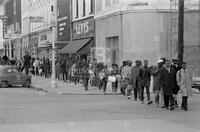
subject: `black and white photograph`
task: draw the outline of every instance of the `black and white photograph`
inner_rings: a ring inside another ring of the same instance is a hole
[[[0,0],[0,132],[200,132],[200,0]]]

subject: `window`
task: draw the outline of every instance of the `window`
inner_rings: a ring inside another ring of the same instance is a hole
[[[84,8],[86,7],[85,0],[83,0],[83,16],[85,16],[86,9]]]
[[[93,14],[94,12],[94,5],[93,0],[90,0],[90,14]]]
[[[76,18],[80,17],[79,16],[79,2],[78,4],[79,0],[76,0]]]

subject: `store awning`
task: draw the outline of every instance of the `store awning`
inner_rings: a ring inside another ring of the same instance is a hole
[[[92,38],[89,38],[85,39],[75,40],[71,42],[62,49],[61,49],[60,53],[63,54],[72,54],[77,53],[77,51],[86,45],[91,39]]]
[[[91,39],[88,43],[78,50],[77,53],[81,55],[90,53],[91,52],[91,48],[95,47],[94,46],[94,39]]]

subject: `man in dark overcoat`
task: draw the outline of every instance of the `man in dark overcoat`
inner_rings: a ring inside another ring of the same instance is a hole
[[[170,61],[168,60],[166,60],[165,65],[161,70],[160,73],[160,83],[162,84],[160,84],[163,88],[164,100],[165,108],[168,109],[169,109],[169,104],[170,106],[170,110],[171,110],[175,109],[174,105],[173,90],[174,88],[175,90],[176,84],[176,72],[174,68],[170,67]]]

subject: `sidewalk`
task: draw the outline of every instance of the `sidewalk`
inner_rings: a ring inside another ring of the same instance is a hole
[[[42,77],[36,76],[32,76],[32,85],[31,89],[32,88],[39,91],[43,91],[56,94],[78,94],[89,95],[93,95],[100,94],[98,88],[96,87],[90,87],[89,85],[88,90],[89,91],[85,91],[84,87],[82,86],[76,85],[73,83],[64,83],[61,81],[56,80],[57,84],[57,88],[52,88],[51,85],[51,78],[47,78],[49,79]],[[107,89],[106,93],[108,94],[112,94],[112,92],[111,83],[108,83],[107,88]]]
[[[88,89],[88,91],[85,91],[83,86],[76,85],[73,83],[64,83],[61,81],[56,80],[57,84],[57,88],[52,88],[51,85],[51,78],[48,79],[43,77],[36,76],[32,76],[32,88],[39,91],[44,91],[49,93],[65,95],[66,94],[84,95],[94,95],[103,94],[102,90],[99,94],[99,91],[97,87],[93,87],[89,86]],[[111,84],[112,83],[108,82],[107,87],[106,94],[112,94],[112,89]],[[199,90],[192,88],[194,94],[200,94]],[[152,85],[150,88],[150,93],[153,93],[152,89]],[[118,89],[117,93],[120,93],[120,90]]]

